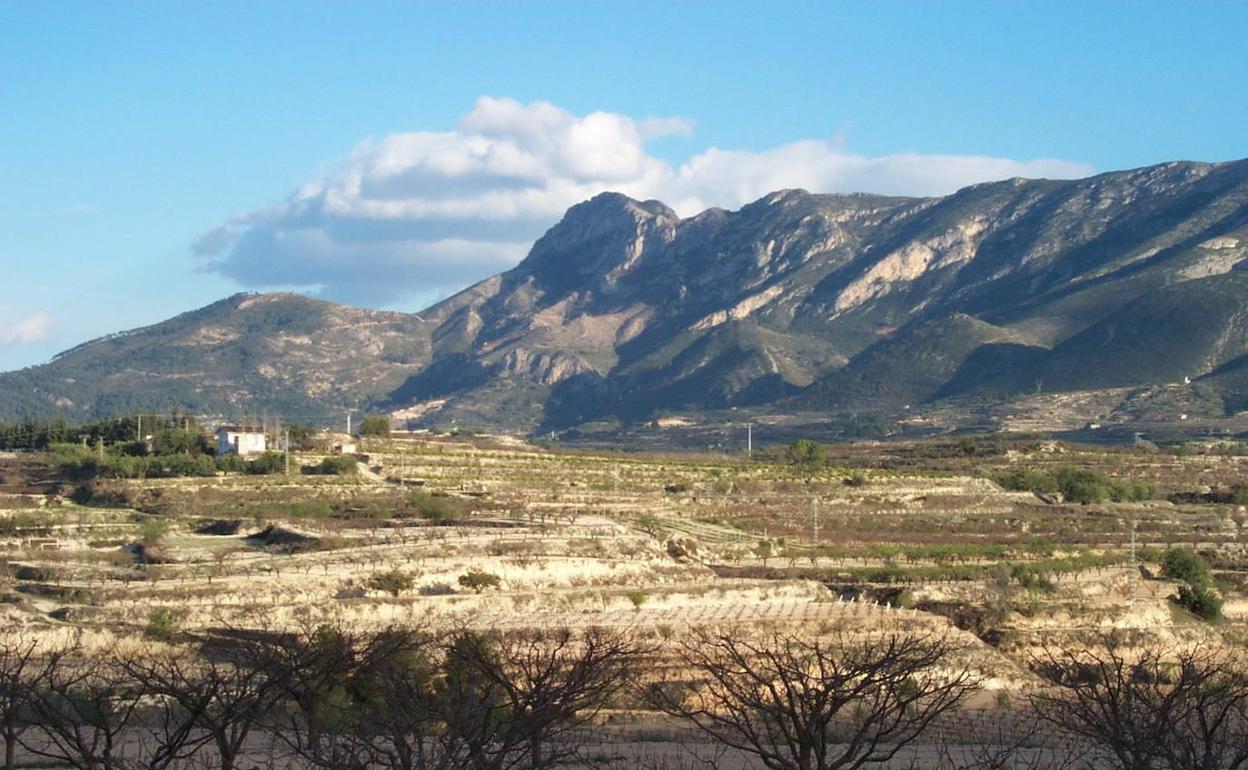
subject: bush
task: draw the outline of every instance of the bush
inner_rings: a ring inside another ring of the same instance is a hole
[[[816,468],[824,465],[826,460],[825,448],[821,444],[809,439],[798,439],[788,446],[785,451],[785,459],[789,464],[808,469]]]
[[[215,457],[214,462],[217,471],[225,473],[244,473],[248,471],[248,464],[246,460],[240,456],[235,454],[228,454]]]
[[[206,440],[198,431],[189,429],[171,428],[157,431],[152,438],[152,455],[167,455],[186,454],[197,455],[205,453],[209,448]]]
[[[1116,502],[1138,502],[1152,499],[1156,492],[1155,487],[1147,482],[1141,481],[1131,481],[1115,480],[1109,483],[1109,498]]]
[[[384,415],[369,415],[364,418],[359,429],[359,436],[366,437],[386,438],[390,436],[391,428],[391,422],[389,417]]]
[[[998,475],[994,477],[994,481],[1003,488],[1010,491],[1027,491],[1039,494],[1052,494],[1058,492],[1058,486],[1056,480],[1047,473],[1029,469],[1025,469]]]
[[[1066,501],[1085,504],[1103,502],[1109,498],[1117,502],[1132,502],[1150,499],[1156,494],[1153,485],[1143,481],[1112,480],[1103,473],[1085,468],[1065,467],[1051,473],[1028,469],[1018,470],[993,476],[993,480],[1005,489],[1012,491],[1028,491],[1038,494],[1049,494],[1060,493]]]
[[[286,462],[286,458],[283,453],[269,451],[262,454],[248,463],[247,468],[249,473],[260,475],[267,475],[280,474],[285,472]]]
[[[358,463],[354,456],[347,455],[327,457],[317,466],[319,473],[326,475],[354,475],[358,469]]]
[[[1066,501],[1084,504],[1104,502],[1110,496],[1110,481],[1105,474],[1088,469],[1067,467],[1059,469],[1055,476],[1058,488]]]
[[[159,545],[169,530],[169,525],[165,520],[153,517],[148,517],[139,523],[138,534],[138,540],[145,546],[150,548]]]
[[[460,586],[471,589],[475,592],[479,594],[486,588],[498,588],[501,584],[501,580],[498,575],[477,569],[473,569],[458,577],[458,582]]]
[[[398,569],[393,569],[388,571],[371,575],[367,582],[369,588],[387,593],[396,598],[402,593],[412,589],[414,581],[410,575]]]
[[[334,515],[334,507],[327,500],[310,500],[301,502],[294,502],[289,507],[288,512],[291,517],[300,518],[328,518]]]
[[[1049,576],[1041,572],[1031,565],[1017,564],[1011,567],[1009,575],[1025,589],[1049,593],[1054,591],[1056,587]]]
[[[1222,601],[1208,586],[1181,585],[1176,599],[1177,603],[1201,619],[1208,621],[1215,621],[1221,617]]]
[[[149,614],[147,624],[144,630],[144,635],[149,638],[159,640],[167,640],[173,637],[177,630],[179,615],[172,609],[165,607],[154,608]]]
[[[1164,577],[1183,582],[1193,586],[1206,586],[1209,581],[1209,569],[1204,559],[1198,554],[1188,549],[1174,548],[1166,551],[1162,560],[1162,573]]]
[[[1207,563],[1200,555],[1188,549],[1175,548],[1167,551],[1162,560],[1162,573],[1165,577],[1182,582],[1174,601],[1198,617],[1208,621],[1215,621],[1221,616],[1222,601],[1210,586],[1210,573]]]
[[[843,485],[856,488],[865,486],[868,482],[867,476],[861,471],[855,471],[843,479]]]
[[[440,522],[453,520],[459,517],[463,512],[449,496],[434,494],[420,490],[409,493],[406,502],[408,507],[420,518],[430,521]]]

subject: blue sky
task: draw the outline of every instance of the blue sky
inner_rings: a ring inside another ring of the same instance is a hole
[[[31,365],[88,338],[157,321],[238,291],[290,287],[357,304],[414,309],[515,261],[567,204],[606,186],[665,199],[685,215],[704,205],[734,206],[773,187],[935,194],[981,179],[1018,175],[1069,176],[1177,159],[1226,160],[1245,156],[1248,3],[1055,2],[683,3],[460,2],[71,3],[0,1],[0,272],[9,290],[0,306],[0,370]]]

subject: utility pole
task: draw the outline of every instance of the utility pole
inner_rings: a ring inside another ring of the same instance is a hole
[[[142,415],[138,414],[136,417],[137,422],[136,429],[136,442],[142,442]]]
[[[290,431],[286,429],[284,438],[285,460],[285,473],[288,477],[290,474]]]
[[[819,530],[819,499],[817,496],[812,499],[812,541],[817,547],[819,540],[818,532]]]
[[[747,423],[747,457],[752,458],[752,423]]]
[[[351,428],[352,422],[351,420],[352,416],[350,411],[347,411],[346,416],[346,432],[349,437],[351,434]]]
[[[1136,601],[1138,580],[1140,571],[1137,560],[1137,521],[1133,516],[1131,526],[1131,538],[1130,545],[1131,567],[1131,606],[1134,608]]]

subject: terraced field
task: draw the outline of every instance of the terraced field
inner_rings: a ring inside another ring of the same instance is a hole
[[[655,455],[557,450],[501,439],[424,436],[364,442],[355,474],[331,476],[300,472],[319,466],[322,455],[295,455],[293,475],[75,481],[33,454],[0,457],[0,544],[5,562],[0,620],[8,629],[61,638],[80,631],[100,640],[127,633],[157,638],[186,631],[303,628],[325,622],[364,630],[398,624],[430,629],[610,628],[631,630],[663,646],[676,644],[696,628],[734,628],[738,634],[911,631],[952,634],[966,643],[984,676],[984,704],[1033,684],[1026,663],[1040,644],[1109,628],[1132,629],[1153,639],[1207,644],[1243,640],[1248,608],[1243,591],[1248,568],[1248,512],[1229,495],[1248,467],[1240,456],[1161,453],[1147,448],[1111,451],[1020,440],[988,452],[983,445],[886,445],[831,448],[828,464],[806,469],[783,462],[775,451],[756,458],[716,455]],[[1085,468],[1154,485],[1149,500],[1076,504],[1029,492],[1005,491],[993,479],[1013,469]],[[1220,622],[1203,622],[1173,604],[1177,583],[1159,577],[1161,555],[1175,544],[1195,549],[1212,565],[1224,612]]]

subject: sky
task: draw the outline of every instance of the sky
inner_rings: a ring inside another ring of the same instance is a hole
[[[0,280],[0,371],[36,364],[82,341],[159,321],[240,291],[294,290],[350,304],[414,311],[515,263],[568,206],[606,189],[664,201],[686,216],[712,205],[733,208],[778,188],[939,196],[976,182],[1019,176],[1065,178],[1174,160],[1225,161],[1247,156],[1248,2],[920,2],[427,2],[0,2]]]

